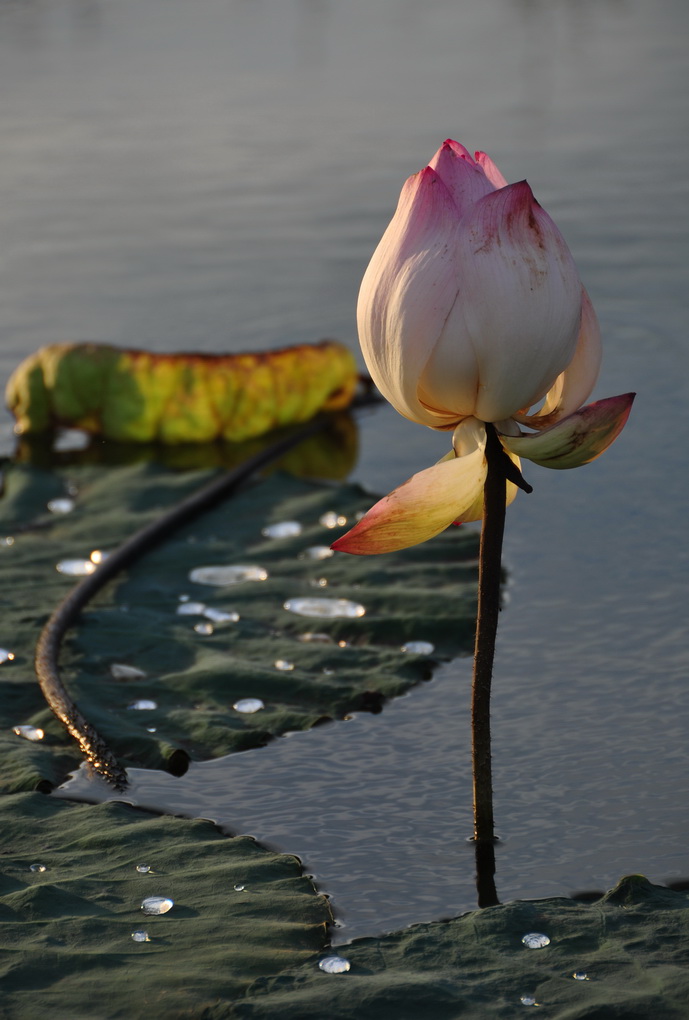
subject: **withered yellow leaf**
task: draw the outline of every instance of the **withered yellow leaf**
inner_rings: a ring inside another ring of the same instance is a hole
[[[235,443],[283,426],[307,421],[320,411],[340,410],[350,404],[357,386],[357,368],[351,350],[331,340],[312,345],[305,344],[259,353],[217,355],[202,353],[163,354],[90,343],[49,345],[24,360],[13,373],[6,388],[7,405],[15,416],[17,434],[38,433],[57,426],[75,427],[116,440],[174,444],[224,439]]]

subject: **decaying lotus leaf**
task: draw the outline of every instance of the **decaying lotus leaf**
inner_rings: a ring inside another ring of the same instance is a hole
[[[313,345],[299,345],[263,353],[218,355],[201,353],[163,354],[91,343],[50,345],[37,351],[18,366],[7,383],[6,400],[15,417],[17,434],[39,433],[58,426],[74,427],[115,440],[144,442],[157,441],[169,444],[221,440],[237,442],[283,426],[306,421],[320,411],[340,410],[351,403],[357,384],[357,368],[351,351],[332,340]]]

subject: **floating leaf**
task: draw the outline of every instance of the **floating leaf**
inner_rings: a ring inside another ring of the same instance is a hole
[[[686,966],[686,948],[689,941],[689,895],[652,885],[638,875],[624,879],[598,903],[584,904],[562,898],[512,902],[463,915],[447,922],[417,925],[379,938],[358,939],[347,945],[345,955],[356,978],[334,980],[306,963],[275,978],[257,981],[229,1015],[260,1020],[301,1020],[306,1017],[330,1016],[345,1020],[431,1017],[435,1020],[455,1020],[459,1017],[512,1017],[523,1014],[521,998],[534,999],[548,1018],[623,1017],[627,1020],[646,1020],[649,1016],[683,1020],[689,995],[689,971]],[[552,938],[550,946],[535,954],[521,945],[523,932],[546,927]],[[588,980],[572,980],[572,975],[584,973]]]
[[[74,427],[115,440],[145,442],[156,440],[169,444],[207,442],[219,438],[237,442],[288,424],[307,421],[319,411],[336,411],[348,406],[354,395],[358,378],[355,360],[350,350],[332,340],[315,345],[304,344],[257,354],[162,354],[90,343],[53,345],[41,348],[18,366],[7,384],[6,400],[16,419],[18,434],[42,432],[57,425]]]
[[[191,1016],[205,1003],[242,997],[253,980],[279,974],[288,964],[309,963],[325,948],[330,912],[326,899],[316,893],[296,858],[263,850],[251,837],[224,837],[211,823],[159,816],[121,804],[77,806],[35,793],[6,796],[0,802],[0,850],[4,861],[0,892],[0,953],[2,957],[2,1016],[42,1015],[58,1017]],[[173,888],[174,908],[142,912],[141,902],[150,897],[168,897]],[[155,874],[139,875],[133,865],[145,858],[155,859]],[[241,881],[252,889],[237,905],[233,886]],[[38,847],[46,869],[30,871]],[[135,938],[133,933],[143,929],[149,938]]]
[[[275,474],[207,512],[132,565],[89,603],[64,641],[59,660],[63,682],[82,713],[104,737],[123,764],[179,770],[181,761],[207,759],[262,744],[273,736],[362,709],[379,710],[384,702],[430,675],[434,660],[471,652],[475,606],[477,535],[454,527],[428,544],[372,561],[338,554],[319,562],[304,556],[304,551],[331,541],[343,528],[329,529],[319,519],[332,510],[351,521],[374,500],[355,485],[333,486]],[[68,481],[79,490],[79,515],[48,515],[48,525],[17,535],[14,546],[3,550],[3,618],[16,658],[3,677],[5,697],[0,702],[0,781],[7,790],[33,788],[39,781],[58,782],[79,762],[78,752],[46,706],[31,668],[36,640],[45,620],[73,584],[54,570],[57,560],[88,555],[95,548],[112,549],[208,479],[207,472],[174,473],[152,463],[108,468],[85,464],[47,471],[16,463],[7,470],[5,499],[0,500],[0,532],[11,534],[18,523],[44,522],[46,492],[64,489]],[[245,565],[264,568],[267,579],[219,588],[190,580],[199,567]],[[323,599],[364,608],[364,613],[314,618],[285,610],[286,602]],[[232,624],[212,626],[208,635],[193,630],[198,619],[178,614],[179,607],[194,601],[231,616]],[[278,540],[261,534],[275,520],[299,520],[303,532]],[[38,746],[16,738],[11,729],[18,721],[42,728],[47,736]],[[435,645],[433,657],[403,653],[401,646],[420,640]],[[247,698],[260,699],[266,708],[254,714],[236,712],[231,706]],[[126,664],[144,674],[123,679],[112,672],[126,654]],[[155,711],[131,711],[126,707],[139,702],[155,702]],[[302,641],[302,636],[316,631],[326,639]],[[315,589],[312,582],[326,577],[327,587]],[[278,661],[294,665],[290,670],[275,668]]]

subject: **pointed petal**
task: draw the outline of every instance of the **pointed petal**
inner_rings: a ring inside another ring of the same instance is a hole
[[[476,201],[495,190],[489,178],[475,162],[467,150],[458,143],[447,140],[434,156],[429,165],[436,172],[450,192],[457,208],[457,215],[462,216]]]
[[[628,393],[589,404],[542,432],[518,437],[501,436],[501,442],[507,450],[543,466],[558,469],[574,468],[590,462],[601,454],[617,437],[627,421],[635,394]]]
[[[600,329],[595,311],[586,291],[582,287],[582,307],[580,328],[574,357],[564,372],[560,375],[547,395],[542,408],[534,414],[515,415],[517,421],[535,429],[542,429],[571,414],[581,406],[591,393],[599,373],[602,356],[602,347]]]
[[[507,186],[508,182],[496,165],[485,152],[479,151],[475,153],[475,160],[482,169],[488,179],[493,185],[497,189]]]
[[[420,383],[424,393],[433,394],[433,406],[470,413],[483,420],[493,422],[511,417],[543,396],[574,357],[581,316],[581,284],[573,259],[557,227],[536,201],[526,181],[495,191],[480,200],[460,223],[456,260],[461,290]],[[471,375],[467,374],[468,350],[472,353],[477,366]],[[472,404],[466,404],[466,394],[473,388]],[[457,355],[458,337],[462,337],[460,360]]]
[[[482,513],[482,495],[486,472],[486,465],[483,446],[468,455],[442,461],[432,467],[418,473],[375,505],[356,526],[333,544],[335,550],[361,555],[396,551],[428,540],[441,532],[458,518],[464,520],[477,519],[466,515],[480,501],[479,519]]]
[[[434,170],[427,168],[405,182],[396,212],[371,260],[363,279],[358,299],[357,320],[362,352],[371,376],[383,395],[400,413],[414,421],[431,426],[446,424],[447,416],[425,407],[417,397],[417,384],[457,295],[458,287],[455,254],[458,215],[450,193]]]

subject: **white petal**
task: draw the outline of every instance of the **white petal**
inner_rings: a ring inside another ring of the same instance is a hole
[[[602,356],[602,347],[600,329],[595,311],[586,291],[582,287],[582,312],[580,329],[574,356],[567,368],[558,378],[549,392],[541,409],[533,415],[516,415],[517,420],[521,423],[537,429],[546,427],[558,420],[571,414],[580,407],[589,396],[593,389],[599,373]]]
[[[422,424],[443,426],[446,417],[423,406],[417,395],[417,384],[457,295],[456,247],[457,213],[453,199],[434,170],[428,168],[405,182],[396,212],[368,266],[360,289],[357,317],[361,349],[371,376],[385,398],[403,415]]]
[[[525,181],[489,194],[475,205],[474,214],[461,221],[457,268],[462,288],[452,314],[454,333],[471,338],[478,367],[479,384],[473,414],[485,422],[509,418],[544,395],[574,357],[581,316],[581,284],[573,259],[557,227],[535,200]],[[444,396],[462,380],[450,377],[451,352],[436,350],[439,372],[435,373],[435,359],[428,368],[434,371],[432,380],[426,371],[428,393],[441,387]],[[453,343],[448,324],[437,348]]]

